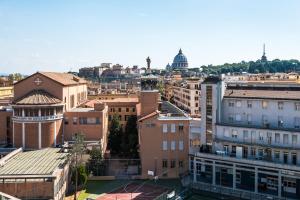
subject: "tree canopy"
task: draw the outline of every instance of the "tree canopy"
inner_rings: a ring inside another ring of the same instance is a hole
[[[263,62],[261,60],[253,61],[246,62],[244,61],[237,63],[226,63],[222,65],[213,65],[201,66],[202,70],[203,73],[210,74],[236,73],[246,72],[253,73],[274,73],[281,72],[285,73],[296,72],[300,72],[300,63],[299,61],[294,59],[290,60],[282,60],[276,59],[271,61]]]

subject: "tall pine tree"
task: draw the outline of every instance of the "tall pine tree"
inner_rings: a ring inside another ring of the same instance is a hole
[[[122,127],[121,127],[119,119],[117,115],[114,115],[111,122],[109,131],[108,142],[108,146],[110,150],[112,155],[115,155],[120,153],[121,151],[120,147],[121,149],[122,131]]]

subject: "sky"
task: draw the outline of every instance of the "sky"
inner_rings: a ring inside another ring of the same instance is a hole
[[[186,56],[190,67],[200,67],[201,65],[218,64],[255,60],[261,58],[263,42],[266,44],[266,54],[269,60],[276,59],[300,59],[300,0],[171,0],[32,0],[0,0],[0,74],[18,72],[24,74],[28,74],[38,71],[78,71],[80,67],[96,66],[103,62],[118,63],[127,66],[138,65],[142,67],[146,67],[146,57],[150,55],[152,68],[163,68],[168,64],[172,62],[180,47]]]

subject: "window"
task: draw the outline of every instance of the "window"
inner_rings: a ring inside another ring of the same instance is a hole
[[[134,108],[132,108],[132,112],[135,112],[136,109]]]
[[[229,130],[224,128],[224,137],[229,137]]]
[[[263,149],[258,149],[258,154],[259,158],[262,158],[263,156]]]
[[[108,117],[109,122],[110,121],[112,120],[112,116],[110,114]]]
[[[275,151],[274,153],[274,157],[275,161],[279,161],[280,159],[280,151]]]
[[[263,115],[262,117],[262,121],[263,127],[268,128],[269,128],[268,119],[266,115]]]
[[[176,148],[176,142],[175,141],[171,141],[171,149],[173,152]]]
[[[278,128],[282,128],[283,126],[283,117],[282,116],[278,116]]]
[[[202,170],[201,165],[200,163],[196,163],[196,174],[201,174],[201,170],[202,172],[201,168]]]
[[[181,159],[178,163],[179,168],[183,168],[183,161]]]
[[[241,107],[242,104],[241,101],[237,101],[236,103],[236,107]]]
[[[267,139],[269,145],[270,144],[272,143],[272,133],[271,132],[267,132],[267,137],[268,141]]]
[[[294,152],[292,154],[292,164],[295,165],[297,164],[297,154],[298,153]]]
[[[129,108],[126,108],[126,112],[129,112]]]
[[[232,114],[229,114],[228,120],[230,121],[228,122],[233,122],[234,120],[234,118]]]
[[[283,137],[283,144],[288,144],[289,143],[288,140],[288,134],[284,134]]]
[[[162,162],[162,168],[167,168],[168,166],[168,161],[165,159],[163,159]]]
[[[90,125],[88,124],[92,125],[96,124],[100,124],[100,120],[97,116],[96,118],[94,117],[86,118],[88,117],[80,117],[79,120],[79,124],[86,125]]]
[[[73,124],[76,125],[77,123],[77,117],[73,117]]]
[[[238,134],[237,130],[232,130],[232,138],[237,138],[237,134]]]
[[[300,103],[295,103],[295,109],[296,111],[300,111]]]
[[[64,124],[67,125],[68,125],[68,117],[65,117],[64,120]]]
[[[233,101],[229,101],[229,107],[234,107],[234,102]]]
[[[250,124],[252,123],[252,115],[251,114],[247,114],[247,123]]]
[[[167,124],[163,124],[163,133],[167,133],[168,131],[168,125]]]
[[[80,117],[79,120],[79,124],[87,124],[87,118],[85,117]]]
[[[118,112],[121,112],[122,109],[120,108],[118,108]]]
[[[147,123],[146,122],[146,126],[147,128],[151,128],[155,127],[155,123],[151,122]]]
[[[282,102],[278,102],[278,108],[279,110],[283,110],[284,103]]]
[[[256,157],[256,148],[252,147],[251,146],[250,153],[251,151],[251,156],[254,157]]]
[[[171,165],[170,163],[171,166],[169,167],[174,168],[176,167],[176,161],[175,160],[171,160]]]
[[[176,125],[175,124],[171,124],[171,133],[175,133],[176,131]]]
[[[288,152],[284,152],[283,159],[283,161],[286,165],[288,162]]]
[[[261,132],[259,132],[259,140],[262,141],[264,140],[263,133]]]
[[[292,135],[292,144],[295,145],[297,144],[297,135]]]
[[[223,147],[223,151],[224,151],[227,156],[229,151],[229,146],[228,145],[224,145]]]
[[[183,124],[179,124],[178,127],[178,129],[180,132],[184,130],[184,125]]]
[[[182,151],[183,151],[184,147],[184,145],[183,141],[179,141],[179,150]]]
[[[164,151],[168,150],[168,145],[167,141],[163,141],[163,149]]]
[[[236,114],[236,121],[241,121],[241,115],[240,114]]]
[[[252,101],[247,101],[247,106],[248,108],[252,108]]]
[[[280,134],[279,133],[275,133],[275,143],[280,143]]]
[[[247,140],[249,136],[248,135],[248,130],[243,130],[243,136],[244,140]]]
[[[268,105],[268,101],[263,100],[262,103],[262,107],[263,109],[267,109]]]
[[[294,120],[294,128],[300,128],[300,117],[295,117]]]

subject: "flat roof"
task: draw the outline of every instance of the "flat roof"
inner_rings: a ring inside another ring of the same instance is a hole
[[[268,99],[287,100],[300,100],[300,91],[296,91],[278,90],[250,90],[244,89],[246,90],[238,89],[227,89],[225,92],[224,97],[227,98],[239,98],[258,99]]]
[[[61,153],[59,148],[46,148],[44,149],[24,152],[20,152],[10,158],[5,162],[3,166],[0,167],[0,177],[14,176],[19,175],[19,176],[24,175],[52,175],[55,170],[62,167],[65,163],[67,161],[68,153]]]
[[[95,111],[94,108],[86,108],[76,107],[78,108],[74,108],[68,111],[67,110],[67,114],[69,112],[88,112]]]

